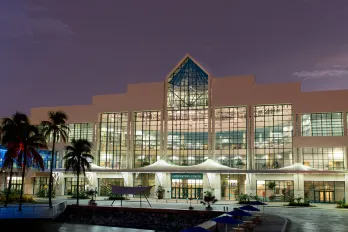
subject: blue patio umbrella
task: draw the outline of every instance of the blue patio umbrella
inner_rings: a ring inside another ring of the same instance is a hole
[[[246,206],[239,207],[239,209],[247,211],[261,211],[259,209],[255,207],[250,205],[246,205]]]
[[[226,213],[229,215],[238,216],[242,217],[243,216],[251,216],[253,215],[249,213],[242,210],[238,210],[239,209]]]
[[[238,220],[230,216],[220,216],[222,217],[218,217],[211,220],[211,221],[215,221],[217,223],[226,224],[226,232],[227,230],[227,224],[241,224],[244,222],[240,220]]]
[[[183,230],[179,231],[182,232],[210,232],[210,231],[201,227],[194,227],[190,228],[187,228]]]
[[[249,203],[251,204],[249,205],[268,205],[266,203],[259,201],[254,201]]]

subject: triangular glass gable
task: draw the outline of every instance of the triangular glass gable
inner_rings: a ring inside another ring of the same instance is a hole
[[[192,86],[196,86],[208,84],[208,74],[205,73],[191,58],[187,57],[183,62],[173,73],[170,78],[169,83],[170,84],[176,86],[180,86],[184,80],[188,85]]]
[[[201,69],[190,57],[187,57],[173,73],[169,76],[168,81],[168,106],[176,108],[186,107],[196,107],[201,108],[207,106],[208,92],[208,74]]]

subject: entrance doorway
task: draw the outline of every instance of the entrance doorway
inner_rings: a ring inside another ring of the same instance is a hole
[[[319,191],[315,191],[315,202],[324,203],[331,203],[335,202],[334,195],[334,191],[330,190],[321,190]]]
[[[186,199],[190,198],[197,199],[202,199],[203,197],[203,174],[175,174],[175,173],[171,175],[171,198],[176,199]]]

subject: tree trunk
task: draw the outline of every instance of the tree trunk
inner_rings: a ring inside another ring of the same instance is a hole
[[[49,180],[49,207],[52,208],[52,199],[53,183],[53,173],[54,157],[55,148],[56,136],[56,131],[54,131],[53,136],[53,141],[51,157],[50,173]]]
[[[9,198],[12,185],[13,168],[13,161],[12,159],[12,164],[10,170],[10,176],[9,183],[6,194],[6,198],[4,207],[7,207],[8,201]]]
[[[26,144],[22,144],[24,145],[24,152],[23,150],[24,156],[22,166],[22,179],[21,188],[20,197],[19,206],[18,210],[21,211],[22,211],[22,203],[23,199],[24,185],[25,169],[26,169],[27,157],[26,150],[27,152]]]
[[[76,204],[79,205],[79,173],[77,173],[77,183],[76,196],[77,198],[76,197],[77,201]]]
[[[80,164],[81,166],[80,161],[80,157],[78,157],[78,165],[77,169],[78,167],[77,174],[77,205],[79,205],[79,182],[80,168]]]

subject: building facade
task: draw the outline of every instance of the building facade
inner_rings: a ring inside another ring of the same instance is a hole
[[[101,196],[108,196],[110,185],[142,186],[153,185],[162,185],[166,191],[165,198],[183,199],[192,198],[202,198],[204,190],[213,189],[218,199],[234,200],[236,195],[243,193],[257,195],[267,201],[274,200],[285,201],[291,197],[300,196],[316,202],[326,202],[331,203],[344,199],[348,191],[347,155],[348,141],[347,130],[348,90],[309,92],[301,92],[301,83],[256,84],[254,76],[245,76],[217,78],[212,76],[191,57],[187,55],[171,72],[164,82],[128,85],[127,93],[121,94],[94,96],[91,105],[87,105],[35,108],[31,110],[31,120],[34,125],[46,119],[48,111],[63,110],[69,117],[69,140],[83,138],[92,142],[96,168],[81,179],[81,188],[97,187]],[[237,171],[208,173],[205,169],[197,173],[155,172],[134,172],[130,170],[148,166],[162,160],[181,166],[190,166],[202,163],[208,159],[234,169]],[[63,172],[64,166],[63,160],[65,144],[58,142],[55,160],[51,162],[49,152],[43,153],[46,166],[54,165],[54,186],[57,195],[72,195],[76,190],[76,177],[72,174]],[[26,193],[34,194],[47,188],[49,172],[40,172],[32,169],[25,179]],[[276,172],[297,163],[316,169],[312,172]],[[0,186],[6,188],[8,176],[7,172],[3,172],[0,177]],[[15,186],[20,186],[21,178],[18,174],[15,178]],[[4,148],[0,153],[0,162],[4,152]]]

